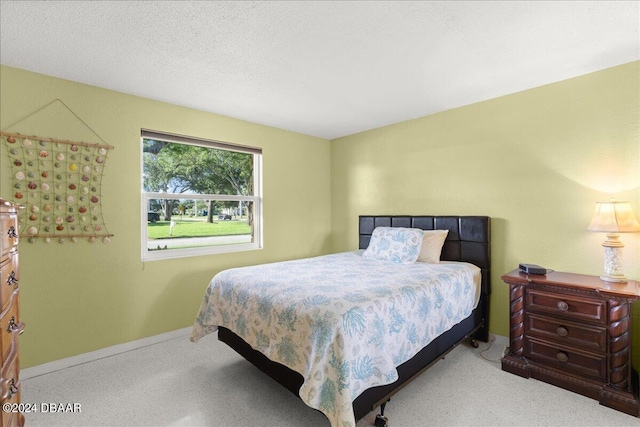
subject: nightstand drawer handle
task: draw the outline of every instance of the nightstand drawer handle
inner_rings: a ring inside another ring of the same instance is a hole
[[[567,303],[563,301],[559,301],[557,304],[557,308],[562,311],[567,311],[569,306],[568,305]]]
[[[562,337],[566,337],[568,335],[568,331],[565,327],[561,326],[559,326],[556,331],[558,335]]]
[[[18,236],[16,232],[16,230],[14,226],[10,226],[7,233],[9,238],[18,238]]]
[[[10,286],[17,285],[19,281],[15,277],[15,271],[12,271],[8,277],[7,280],[7,284]]]
[[[568,356],[566,353],[562,352],[558,352],[557,355],[557,359],[561,362],[567,362],[568,360]]]

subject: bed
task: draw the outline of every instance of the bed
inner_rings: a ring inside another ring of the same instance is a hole
[[[227,270],[216,275],[208,287],[197,317],[191,339],[195,341],[218,330],[218,338],[300,398],[308,405],[324,413],[333,427],[354,426],[356,421],[387,401],[403,387],[465,339],[487,341],[490,286],[490,218],[482,216],[360,216],[359,221],[359,250],[300,260]],[[384,262],[372,255],[373,247],[378,248],[380,232],[385,229],[393,235],[423,233],[412,229],[429,230],[448,230],[441,252],[439,264]]]

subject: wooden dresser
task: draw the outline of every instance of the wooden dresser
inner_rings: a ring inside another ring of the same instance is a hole
[[[18,411],[20,399],[19,362],[19,352],[18,337],[24,328],[19,316],[19,291],[18,287],[19,277],[18,250],[18,210],[21,206],[0,199],[0,303],[1,307],[0,318],[0,343],[1,349],[0,360],[1,364],[0,381],[1,427],[24,426],[24,415]]]
[[[632,281],[622,284],[606,282],[594,276],[555,272],[544,275],[531,275],[515,270],[501,277],[510,287],[510,344],[509,351],[502,360],[502,370],[527,378],[532,377],[598,400],[602,404],[637,417],[640,413],[640,405],[637,392],[634,388],[631,361],[631,304],[640,297],[640,282]]]

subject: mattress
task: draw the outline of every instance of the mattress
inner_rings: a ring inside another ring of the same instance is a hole
[[[206,291],[195,322],[191,337],[194,342],[223,326],[229,329],[270,359],[286,366],[302,375],[305,380],[298,394],[307,405],[324,413],[333,426],[356,426],[351,402],[366,389],[394,382],[398,377],[396,367],[408,360],[438,336],[469,316],[479,301],[481,269],[469,263],[449,262],[434,264],[417,263],[404,265],[362,257],[362,250],[312,258],[225,270],[214,276]]]

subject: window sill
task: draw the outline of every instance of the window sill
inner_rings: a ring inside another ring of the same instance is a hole
[[[191,257],[197,256],[221,254],[225,253],[240,252],[258,250],[263,248],[257,243],[246,243],[244,244],[233,244],[209,247],[178,249],[173,249],[149,251],[145,248],[142,257],[142,262]]]

